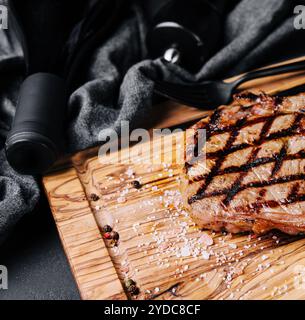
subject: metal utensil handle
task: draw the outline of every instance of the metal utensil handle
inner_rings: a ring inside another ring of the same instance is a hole
[[[300,61],[284,65],[273,67],[255,71],[250,72],[244,75],[240,78],[233,82],[235,88],[236,87],[240,85],[245,82],[255,79],[270,76],[297,71],[304,69],[305,72],[305,60],[301,60],[303,61]]]

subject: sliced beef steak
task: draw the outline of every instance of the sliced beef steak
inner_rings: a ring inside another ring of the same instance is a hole
[[[201,227],[217,231],[224,230],[235,233],[252,230],[257,233],[264,233],[271,229],[277,229],[290,234],[305,233],[305,94],[285,98],[273,97],[263,94],[255,94],[247,92],[235,96],[233,104],[229,106],[221,106],[210,116],[200,121],[187,132],[187,144],[182,185],[182,191],[186,206],[197,224]],[[205,129],[206,135],[206,142],[203,148],[198,148],[197,143],[200,129]],[[188,150],[196,150],[191,155]]]

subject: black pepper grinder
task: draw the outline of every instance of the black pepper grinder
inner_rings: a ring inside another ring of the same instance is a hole
[[[45,173],[55,162],[64,149],[64,124],[66,115],[68,98],[71,93],[77,86],[78,77],[81,72],[82,66],[91,54],[93,49],[101,42],[116,25],[124,9],[123,0],[98,0],[91,1],[79,0],[10,0],[11,25],[14,29],[22,45],[25,58],[26,70],[25,69],[26,78],[21,87],[15,117],[5,145],[7,159],[12,168],[19,173],[33,175]]]
[[[223,17],[228,0],[155,0],[147,3],[147,11],[153,26],[147,36],[147,47],[149,55],[153,58],[163,57],[164,60],[170,63],[178,64],[191,72],[197,72],[208,59],[221,45],[222,35]]]
[[[8,161],[14,170],[22,174],[40,174],[46,171],[56,160],[60,153],[63,142],[63,128],[68,95],[67,94],[66,85],[62,71],[63,66],[60,62],[63,48],[75,23],[80,19],[84,5],[84,0],[73,1],[69,0],[11,0],[10,5],[12,24],[22,45],[25,59],[25,71],[26,77],[20,89],[17,107],[11,130],[6,141],[6,153]]]

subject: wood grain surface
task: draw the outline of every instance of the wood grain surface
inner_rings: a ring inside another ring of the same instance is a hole
[[[71,158],[72,168],[51,173],[44,178],[44,185],[64,248],[83,299],[305,299],[305,239],[301,237],[293,237],[278,233],[272,233],[259,237],[248,235],[215,234],[197,229],[180,203],[179,178],[181,147],[184,143],[184,132],[164,139],[159,139],[121,151],[106,158],[97,158],[95,149],[76,154]],[[171,111],[153,127],[168,127],[198,119],[207,112],[171,103]],[[250,83],[252,88],[272,93],[280,91],[289,87],[305,83],[305,75],[294,75],[277,77]],[[121,237],[116,245],[103,238],[101,230],[105,225],[110,225]],[[133,279],[139,289],[139,294],[135,295],[130,293],[126,284],[126,279]],[[151,149],[160,150],[161,160],[152,156]],[[140,181],[141,189],[135,188],[134,181]]]
[[[82,298],[85,299],[116,299],[125,300],[126,298],[123,288],[117,277],[117,274],[100,233],[81,184],[74,168],[49,176],[45,181],[45,185],[50,203],[62,242],[73,272]]]

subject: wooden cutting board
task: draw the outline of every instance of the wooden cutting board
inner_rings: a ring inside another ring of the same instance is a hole
[[[83,299],[268,299],[305,299],[305,239],[301,237],[293,237],[277,233],[271,233],[258,238],[248,235],[223,235],[199,230],[192,222],[180,203],[179,182],[179,166],[176,156],[180,154],[172,151],[182,147],[184,139],[184,133],[178,133],[173,136],[136,146],[129,150],[123,150],[111,157],[120,156],[121,162],[112,164],[96,157],[96,150],[85,151],[71,157],[72,166],[49,174],[42,179],[64,248]],[[168,127],[196,120],[207,112],[175,104],[168,104],[159,122],[154,124],[154,128]],[[272,94],[305,82],[304,74],[293,74],[274,77],[249,83],[247,88],[261,89]],[[109,240],[103,238],[101,230],[105,225],[109,225],[119,234],[120,238],[116,246]],[[127,291],[126,279],[131,279],[136,282],[140,294],[133,295]],[[152,148],[159,150],[162,155],[162,163],[152,165]],[[141,189],[135,188],[134,181],[141,181]]]

